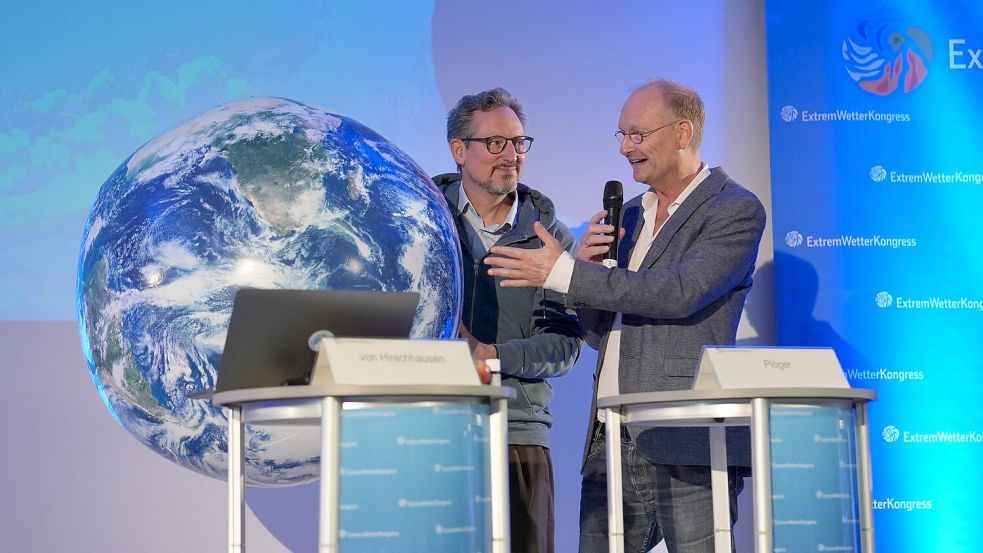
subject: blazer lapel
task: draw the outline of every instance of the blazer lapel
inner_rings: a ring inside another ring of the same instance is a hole
[[[618,255],[618,267],[627,269],[632,251],[637,241],[643,226],[643,209],[641,205],[640,197],[630,201],[628,207],[624,211],[622,215],[621,227],[625,229],[625,238],[619,242]]]
[[[642,262],[639,268],[649,268],[653,266],[665,250],[672,238],[693,214],[700,205],[721,191],[728,178],[722,170],[715,168],[711,173],[683,202],[664,224]]]

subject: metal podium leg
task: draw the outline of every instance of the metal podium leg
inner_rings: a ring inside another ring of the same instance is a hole
[[[726,444],[726,429],[722,426],[710,426],[709,430],[711,482],[715,547],[714,553],[731,553],[731,525]]]
[[[609,553],[624,553],[624,535],[623,512],[622,482],[621,435],[621,415],[608,407],[605,411],[606,449],[606,458],[608,478],[607,484],[608,490],[608,525]]]
[[[860,514],[861,545],[863,553],[875,553],[875,547],[873,522],[871,461],[869,439],[869,429],[868,406],[866,402],[855,403],[856,413],[857,475],[859,508]]]
[[[227,453],[229,492],[228,497],[229,521],[229,553],[243,553],[245,549],[244,515],[245,511],[244,490],[244,459],[242,410],[241,406],[227,408],[228,420],[228,438]]]
[[[766,399],[756,398],[751,401],[752,412],[751,433],[753,481],[754,531],[755,553],[773,553],[773,535],[771,469],[770,404]]]
[[[508,472],[507,423],[507,399],[490,400],[489,436],[491,511],[492,540],[491,549],[492,553],[510,553],[509,486]]]
[[[341,407],[340,402],[336,397],[328,396],[321,399],[321,437],[320,482],[319,541],[319,553],[335,553],[339,552],[338,536],[339,532],[340,468],[340,453]]]

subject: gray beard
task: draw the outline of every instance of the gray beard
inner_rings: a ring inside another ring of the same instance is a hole
[[[477,183],[480,188],[490,194],[499,196],[503,196],[511,193],[516,190],[518,181],[501,182],[496,182],[491,180],[481,181]]]

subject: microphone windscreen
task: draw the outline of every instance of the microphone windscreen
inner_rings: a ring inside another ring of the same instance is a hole
[[[606,182],[603,195],[603,200],[606,205],[610,202],[620,204],[623,200],[623,186],[621,182],[616,180],[611,180]]]

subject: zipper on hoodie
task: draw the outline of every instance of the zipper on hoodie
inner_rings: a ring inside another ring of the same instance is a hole
[[[469,331],[474,328],[475,307],[476,295],[478,286],[477,286],[480,269],[481,260],[474,260],[473,263],[472,290],[470,315],[469,326],[468,324]],[[473,258],[473,255],[468,254]]]

